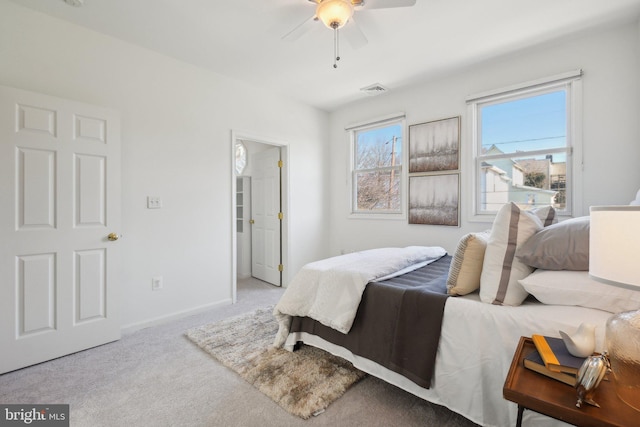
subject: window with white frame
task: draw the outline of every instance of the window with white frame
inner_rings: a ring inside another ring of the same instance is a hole
[[[349,128],[351,135],[351,216],[378,216],[384,218],[396,218],[403,215],[403,174],[404,140],[404,115],[372,123]]]
[[[473,97],[467,100],[472,118],[473,164],[473,190],[474,206],[472,217],[492,216],[505,204],[512,201],[524,208],[546,205],[553,205],[560,215],[572,215],[575,211],[575,188],[579,184],[577,178],[578,168],[574,167],[576,152],[580,152],[579,117],[581,70]]]

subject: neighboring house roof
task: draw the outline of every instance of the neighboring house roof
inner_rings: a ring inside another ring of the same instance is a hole
[[[558,191],[552,190],[547,190],[535,187],[533,187],[522,185],[513,184],[513,187],[522,190],[541,193],[545,194],[554,195],[558,193]]]
[[[509,183],[512,188],[519,191],[525,191],[533,193],[545,194],[552,197],[558,193],[558,191],[550,190],[518,184],[513,183],[512,178],[509,173],[493,164],[488,161],[482,161],[481,168],[486,170],[486,173],[490,171],[497,175],[504,181]],[[511,159],[499,159],[500,162],[509,161],[515,167],[523,172],[525,172],[524,168],[516,162]],[[492,145],[486,154],[504,154],[501,150],[494,145]]]

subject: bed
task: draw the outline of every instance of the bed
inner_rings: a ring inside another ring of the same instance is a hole
[[[320,348],[350,361],[358,368],[430,402],[442,405],[480,425],[493,426],[516,425],[517,405],[502,398],[502,387],[520,337],[535,334],[559,336],[558,330],[572,332],[583,322],[596,324],[596,350],[602,351],[604,344],[604,325],[613,312],[640,308],[640,297],[631,291],[611,288],[588,278],[588,216],[555,224],[548,210],[541,212],[525,211],[507,204],[498,214],[491,230],[483,233],[470,233],[462,237],[454,254],[440,257],[429,264],[387,280],[369,282],[364,289],[351,329],[346,334],[307,316],[292,316],[283,346],[291,350],[302,343]],[[426,292],[445,297],[442,310],[434,324],[425,327],[424,319],[417,321],[418,327],[404,332],[404,343],[410,337],[422,351],[431,352],[422,342],[437,328],[434,354],[425,354],[426,376],[397,367],[392,356],[398,344],[386,337],[397,335],[404,311],[402,300],[407,289],[415,290],[416,284],[404,286],[401,282],[425,274]],[[565,423],[525,410],[524,425],[559,426]],[[374,350],[363,347],[361,342],[380,337],[393,345]],[[380,300],[385,300],[392,313],[391,320],[381,320]],[[382,293],[385,288],[396,289],[390,294]],[[510,268],[504,268],[506,259]],[[512,232],[516,223],[517,234]]]

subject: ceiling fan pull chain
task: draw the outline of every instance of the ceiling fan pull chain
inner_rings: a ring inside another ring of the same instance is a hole
[[[337,63],[340,59],[339,52],[339,29],[337,25],[335,25],[334,27],[333,25],[334,31],[334,61],[333,68],[337,68]]]

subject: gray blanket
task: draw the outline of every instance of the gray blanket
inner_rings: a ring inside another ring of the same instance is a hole
[[[332,343],[346,348],[356,355],[364,357],[404,376],[424,388],[429,388],[433,373],[446,297],[446,282],[451,256],[445,256],[437,261],[418,270],[385,281],[369,283],[365,290],[353,325],[348,334],[344,334],[321,324],[307,317],[293,317],[291,332],[301,331],[316,335]]]

